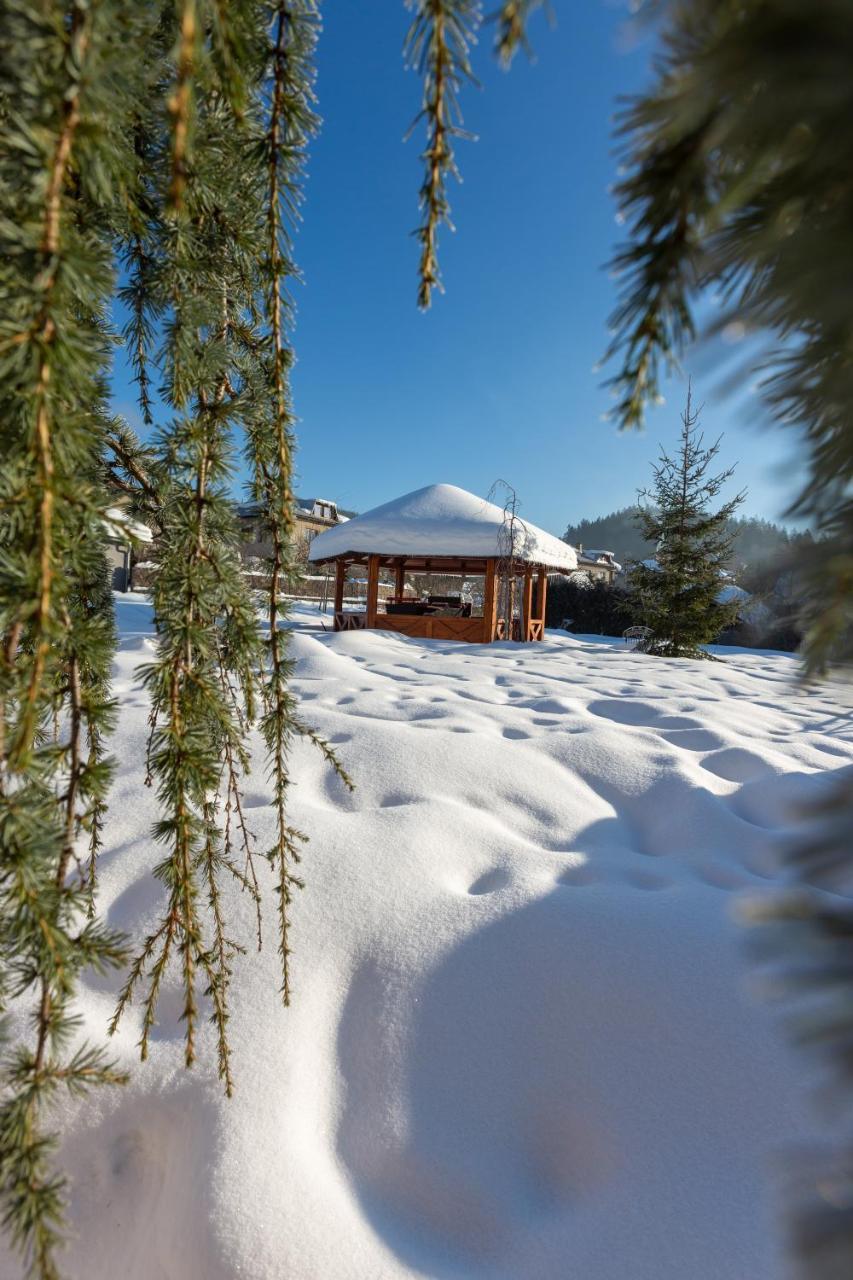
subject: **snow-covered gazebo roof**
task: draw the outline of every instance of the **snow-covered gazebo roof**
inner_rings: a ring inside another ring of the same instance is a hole
[[[386,503],[318,535],[310,546],[309,559],[316,563],[351,554],[430,559],[488,559],[509,557],[510,523],[504,509],[465,490],[451,484],[433,484]],[[553,535],[516,516],[512,524],[512,557],[515,561],[537,565],[567,573],[577,568],[577,557],[573,548]]]

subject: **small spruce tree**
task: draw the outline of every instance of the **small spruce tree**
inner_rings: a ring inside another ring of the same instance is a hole
[[[742,492],[715,510],[711,507],[732,475],[734,467],[714,475],[708,472],[718,453],[720,440],[706,448],[699,426],[699,410],[693,409],[692,390],[689,386],[678,451],[674,458],[662,450],[658,464],[653,467],[654,483],[651,491],[641,491],[638,519],[645,539],[657,545],[656,561],[635,563],[632,576],[644,619],[651,633],[639,646],[648,653],[671,657],[708,658],[704,647],[735,621],[738,606],[718,600],[724,571],[730,557],[734,535],[728,523],[745,496]]]

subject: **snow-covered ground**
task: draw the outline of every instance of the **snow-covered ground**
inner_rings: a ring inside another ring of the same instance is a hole
[[[307,888],[294,905],[295,1003],[287,1013],[278,1006],[275,946],[238,961],[232,992],[237,1096],[222,1098],[209,1040],[196,1070],[183,1071],[176,987],[167,988],[149,1063],[136,1063],[137,1024],[128,1017],[113,1047],[134,1078],[124,1091],[105,1091],[71,1115],[63,1156],[74,1177],[72,1270],[87,1280],[393,1280],[418,1276],[483,1280],[777,1280],[786,1273],[781,1256],[779,1173],[784,1151],[814,1122],[801,1059],[788,1053],[776,1016],[751,996],[744,932],[732,912],[738,896],[774,882],[780,841],[802,820],[797,813],[853,756],[850,707],[839,685],[798,690],[794,657],[725,649],[721,664],[652,659],[627,651],[621,642],[549,633],[543,645],[466,646],[379,633],[323,633],[317,613],[305,608],[295,616],[296,685],[306,718],[335,744],[358,789],[350,796],[307,744],[294,750],[292,820],[312,836],[303,861]],[[151,652],[149,606],[120,597],[118,776],[101,875],[101,899],[110,922],[141,935],[154,919],[163,892],[149,873],[161,854],[149,837],[154,801],[142,784],[147,709],[133,670]],[[113,1007],[115,982],[91,980],[81,1002],[87,1029],[100,1038]],[[247,805],[261,846],[272,832],[269,790],[260,771],[248,787]],[[250,902],[236,893],[231,905],[252,937]]]

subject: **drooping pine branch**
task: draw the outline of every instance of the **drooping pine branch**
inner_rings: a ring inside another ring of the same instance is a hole
[[[288,755],[293,736],[310,732],[297,719],[295,703],[287,685],[291,667],[287,654],[280,594],[295,579],[292,434],[293,420],[289,382],[292,354],[284,327],[293,318],[290,302],[284,291],[287,279],[297,274],[292,257],[292,230],[300,199],[305,150],[318,125],[313,109],[313,56],[316,37],[316,6],[302,0],[279,0],[272,8],[270,71],[272,87],[267,139],[267,224],[269,267],[267,302],[271,330],[270,391],[272,431],[260,422],[250,436],[249,451],[254,474],[254,495],[263,506],[273,548],[267,597],[268,651],[263,686],[264,709],[261,724],[268,752],[268,762],[276,815],[276,841],[267,854],[275,870],[279,925],[278,947],[282,965],[282,999],[287,1006],[291,998],[289,920],[292,891],[303,884],[294,872],[302,836],[288,823],[286,807],[289,782]],[[349,782],[332,750],[321,743],[330,763]]]
[[[31,1276],[56,1276],[56,1250],[64,1234],[64,1179],[53,1167],[52,1105],[59,1088],[79,1089],[120,1079],[99,1048],[82,1044],[72,1009],[80,973],[89,965],[100,971],[123,962],[122,941],[98,920],[87,881],[94,883],[94,856],[112,770],[104,748],[114,716],[109,681],[114,641],[111,594],[104,551],[108,495],[103,482],[102,453],[107,420],[104,405],[110,338],[106,317],[113,286],[111,228],[132,181],[120,135],[138,80],[132,51],[149,15],[106,0],[86,5],[4,5],[0,17],[0,73],[9,110],[0,139],[0,374],[0,635],[3,639],[0,666],[0,958],[2,995],[31,1013],[32,1040],[7,1045],[0,1068],[0,1208],[3,1224]]]
[[[195,65],[199,40],[199,30],[196,0],[181,0],[179,11],[180,18],[176,58],[176,78],[173,91],[168,100],[168,108],[171,119],[171,177],[168,196],[168,205],[170,212],[180,215],[183,211],[183,200],[190,157],[191,135],[193,123],[193,94]]]
[[[58,611],[52,608],[55,558],[53,527],[55,506],[57,501],[50,388],[53,349],[57,338],[56,289],[62,265],[63,196],[67,182],[77,128],[80,122],[80,94],[92,33],[93,12],[81,3],[73,5],[64,60],[69,82],[62,98],[59,123],[48,170],[39,250],[41,258],[41,301],[35,331],[27,336],[36,354],[34,400],[35,487],[40,496],[38,512],[38,576],[34,616],[31,623],[34,653],[16,740],[12,748],[11,761],[25,758],[31,747],[46,664]]]
[[[424,177],[420,192],[421,222],[415,233],[420,245],[418,306],[429,309],[433,290],[442,288],[438,260],[438,233],[442,224],[453,230],[446,184],[451,176],[459,179],[454,153],[454,140],[472,137],[461,128],[462,118],[458,95],[465,82],[475,82],[470,60],[470,48],[476,37],[482,14],[480,0],[406,0],[414,15],[406,40],[404,55],[408,64],[423,78],[423,103],[411,130],[424,120],[427,133],[427,145],[421,156],[424,166]]]
[[[760,337],[755,360],[770,419],[798,435],[804,480],[790,513],[808,521],[815,536],[813,549],[800,552],[799,568],[809,585],[804,652],[806,673],[816,676],[832,666],[843,676],[853,660],[853,444],[849,410],[853,399],[853,234],[853,192],[848,161],[853,113],[853,29],[846,0],[805,7],[796,0],[680,3],[672,0],[657,6],[663,22],[656,81],[624,118],[627,175],[618,192],[632,241],[617,263],[628,271],[625,295],[614,319],[620,421],[630,426],[656,391],[657,362],[676,356],[691,333],[695,285],[714,286],[723,300],[714,330],[733,323],[738,333]],[[824,812],[808,814],[810,834],[791,855],[801,887],[791,900],[760,909],[791,1008],[796,1036],[820,1055],[837,1080],[838,1116],[848,1116],[853,1087],[848,1010],[853,1006],[853,937],[849,909],[849,834],[853,824],[853,787],[846,773],[836,784]],[[801,1168],[793,1232],[800,1273],[811,1280],[835,1280],[853,1269],[852,1144],[843,1133],[834,1151],[819,1152],[808,1168]],[[685,232],[679,236],[673,218],[680,208]],[[809,994],[808,1017],[802,1010],[802,992]]]
[[[704,131],[697,131],[672,146],[641,145],[636,169],[616,187],[624,218],[629,219],[633,240],[616,254],[611,267],[621,283],[620,299],[609,321],[613,338],[606,358],[619,360],[619,371],[609,380],[617,401],[609,416],[626,428],[643,425],[646,406],[659,400],[662,373],[676,369],[679,356],[694,335],[692,300],[698,280],[697,249],[710,204],[705,170]],[[632,138],[645,133],[645,103],[624,114],[621,129]]]
[[[313,15],[302,7],[280,0],[274,18],[274,43],[272,55],[272,95],[268,143],[269,154],[268,227],[270,267],[269,311],[271,320],[274,444],[269,451],[256,442],[254,461],[263,496],[274,550],[268,592],[269,670],[264,687],[265,712],[262,724],[267,744],[276,815],[276,841],[268,856],[275,867],[279,925],[278,946],[282,964],[282,996],[285,1006],[290,1003],[289,912],[292,888],[301,885],[292,868],[299,861],[298,844],[286,818],[286,801],[289,778],[287,756],[293,731],[294,707],[286,685],[289,669],[284,650],[285,638],[279,629],[279,595],[294,566],[290,555],[294,530],[292,480],[292,415],[289,402],[288,372],[292,357],[284,339],[282,291],[287,268],[294,272],[289,260],[290,236],[283,216],[282,177],[295,197],[305,144],[317,125],[313,114],[309,61],[314,44]],[[285,173],[285,154],[292,167]]]
[[[257,721],[263,733],[276,813],[276,842],[264,853],[275,869],[285,1004],[289,998],[289,909],[302,836],[287,822],[288,753],[294,735],[311,732],[301,725],[288,683],[290,671],[280,598],[293,576],[292,417],[288,377],[292,356],[284,330],[292,311],[285,283],[296,274],[289,243],[298,208],[305,147],[315,128],[312,63],[317,9],[308,0],[216,10],[194,46],[191,85],[177,59],[172,94],[186,90],[193,104],[193,159],[183,176],[180,203],[174,202],[174,140],[143,235],[149,250],[145,313],[159,317],[166,337],[160,352],[161,392],[174,415],[145,452],[121,430],[110,433],[111,476],[149,504],[161,535],[153,551],[157,568],[153,593],[158,655],[145,674],[153,708],[148,768],[163,814],[154,832],[166,851],[156,873],[166,889],[162,916],[134,959],[119,1001],[112,1029],[137,994],[142,1000],[141,1054],[145,1057],[163,983],[177,966],[182,990],[186,1065],[197,1059],[200,1010],[206,1002],[214,1028],[221,1076],[227,1093],[233,1088],[228,1019],[232,959],[245,948],[231,925],[224,882],[234,880],[251,895],[257,909],[257,943],[261,943],[261,889],[242,801],[243,779],[252,767],[245,736]],[[262,635],[254,599],[242,576],[229,489],[238,442],[243,442],[250,462],[254,495],[264,508],[274,548],[264,605],[268,634]]]
[[[531,58],[532,50],[527,33],[528,24],[534,11],[543,7],[550,11],[548,0],[504,0],[499,9],[491,16],[496,25],[494,48],[500,63],[504,68],[509,68],[517,51],[521,49]]]

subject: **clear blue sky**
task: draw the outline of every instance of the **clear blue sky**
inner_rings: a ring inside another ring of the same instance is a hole
[[[616,176],[611,123],[618,96],[639,89],[647,75],[652,45],[632,37],[625,3],[600,0],[554,0],[555,29],[538,14],[531,29],[537,61],[518,56],[509,74],[499,71],[490,53],[491,31],[485,31],[474,61],[483,86],[464,93],[465,126],[480,139],[456,147],[464,182],[450,186],[455,232],[441,234],[441,261],[446,292],[425,315],[415,308],[417,245],[409,233],[416,224],[422,132],[402,142],[420,101],[420,81],[403,67],[401,48],[409,17],[401,0],[326,0],[319,49],[318,95],[324,128],[313,150],[297,253],[306,281],[297,291],[295,402],[299,418],[298,491],[362,510],[434,481],[451,481],[484,496],[499,477],[515,485],[526,517],[558,533],[573,522],[629,504],[649,478],[649,462],[676,437],[684,385],[671,384],[644,434],[621,434],[601,419],[611,402],[596,366],[607,343],[607,319],[616,295],[605,265],[620,234],[608,188]],[[750,490],[745,512],[777,519],[796,479],[790,439],[760,430],[755,396],[721,396],[707,357],[686,360],[705,406],[703,425],[708,436],[725,432],[722,459],[739,462],[736,481]],[[115,404],[134,421],[132,390],[119,369]]]

